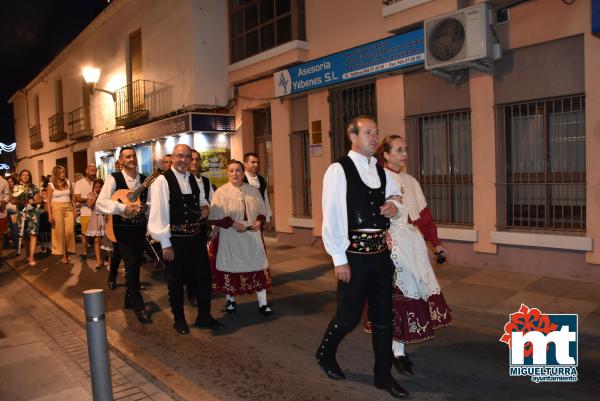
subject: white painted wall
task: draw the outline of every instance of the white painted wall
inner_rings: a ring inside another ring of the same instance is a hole
[[[103,69],[97,87],[113,91],[127,84],[127,70],[129,34],[141,28],[142,34],[142,64],[143,78],[157,83],[156,87],[161,88],[159,97],[151,99],[151,117],[162,115],[183,107],[198,105],[225,105],[227,101],[227,2],[222,0],[116,0],[98,17],[37,77],[25,89],[29,106],[29,122],[24,94],[13,97],[17,151],[18,169],[29,168],[37,176],[37,160],[44,159],[45,174],[49,174],[57,159],[65,156],[58,149],[65,149],[66,155],[77,149],[67,140],[57,143],[48,141],[48,118],[56,113],[55,98],[55,80],[63,79],[63,112],[67,113],[83,105],[81,69],[88,64]],[[95,135],[115,129],[115,115],[114,104],[110,96],[99,91],[91,99],[91,124]],[[43,149],[31,150],[29,146],[29,127],[34,124],[33,101],[35,94],[40,95],[40,115]],[[69,170],[72,171],[72,155],[69,159]],[[92,162],[93,155],[89,154],[88,159]]]

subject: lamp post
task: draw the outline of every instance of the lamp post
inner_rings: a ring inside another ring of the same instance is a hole
[[[86,67],[82,69],[82,74],[84,79],[87,84],[90,91],[90,95],[92,95],[97,91],[103,92],[108,94],[112,96],[114,102],[116,102],[116,93],[105,89],[100,88],[96,88],[96,85],[99,79],[101,72],[101,68],[91,67]]]

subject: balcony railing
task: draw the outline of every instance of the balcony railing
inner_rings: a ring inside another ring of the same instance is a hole
[[[127,126],[142,122],[148,119],[149,113],[146,97],[150,85],[154,83],[150,81],[142,80],[137,80],[115,91],[116,96],[115,117],[117,126]]]
[[[43,147],[43,143],[41,137],[41,128],[40,123],[29,128],[30,146],[31,149],[39,149]]]
[[[86,139],[90,139],[93,137],[93,133],[90,122],[89,111],[83,106],[68,113],[68,129],[69,139],[73,140]]]
[[[48,121],[49,133],[49,140],[52,142],[58,142],[66,139],[67,135],[65,128],[64,119],[65,114],[61,112],[49,117]]]

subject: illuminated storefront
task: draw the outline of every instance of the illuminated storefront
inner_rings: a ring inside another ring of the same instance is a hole
[[[95,161],[99,169],[99,175],[103,177],[115,171],[115,161],[118,156],[120,147],[132,146],[136,149],[139,171],[147,176],[158,168],[162,168],[162,159],[164,155],[172,153],[177,144],[186,144],[201,153],[202,161],[202,171],[217,187],[227,182],[226,163],[231,153],[230,136],[234,131],[234,116],[222,114],[187,113],[161,120],[126,130],[108,133],[92,142],[92,151],[95,157]]]

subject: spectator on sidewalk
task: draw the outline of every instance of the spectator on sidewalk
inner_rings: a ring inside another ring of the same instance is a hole
[[[19,237],[17,221],[17,207],[13,201],[12,195],[14,187],[18,184],[19,180],[17,174],[12,174],[6,178],[8,186],[8,198],[6,207],[7,217],[7,221],[10,233],[9,237],[5,237],[5,245],[8,245],[8,240],[12,241],[12,247],[17,251]]]
[[[70,183],[66,178],[66,172],[63,166],[55,166],[52,171],[52,179],[48,186],[48,214],[49,220],[52,226],[52,254],[57,255],[62,255],[61,263],[66,264],[69,262],[69,253],[75,254],[75,228],[74,206],[72,200],[72,187]]]
[[[51,231],[52,227],[49,221],[48,208],[47,187],[43,187],[40,189],[40,193],[42,200],[40,204],[40,221],[38,239],[42,252],[51,253]]]
[[[39,206],[41,199],[38,188],[31,182],[32,176],[29,170],[23,169],[19,175],[19,183],[13,189],[12,198],[13,196],[13,202],[17,207],[17,218],[19,237],[17,249],[17,255],[19,255],[22,247],[23,242],[27,237],[29,240],[29,247],[27,260],[29,265],[32,266],[38,265],[35,259],[35,252],[37,244],[37,237],[39,230]]]
[[[73,193],[74,201],[76,205],[79,205],[80,209],[80,221],[82,237],[82,251],[81,258],[82,262],[87,260],[88,254],[88,237],[86,233],[88,230],[88,226],[92,213],[92,211],[88,205],[87,199],[87,195],[93,192],[93,185],[96,179],[97,169],[94,164],[91,164],[86,167],[85,173],[85,177],[75,182]]]
[[[93,210],[91,214],[85,237],[93,238],[96,261],[95,270],[100,270],[102,266],[102,262],[101,241],[104,235],[104,216],[99,212],[95,206],[97,198],[101,190],[104,183],[103,179],[95,179],[93,185],[93,191],[87,195],[87,207]]]
[[[8,215],[6,209],[8,203],[9,197],[9,186],[7,180],[0,176],[0,257],[3,249],[4,241],[4,234],[8,229]],[[4,263],[2,261],[0,258],[0,265]]]

